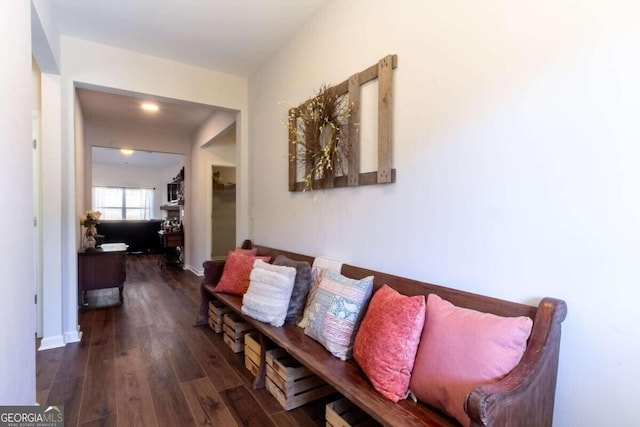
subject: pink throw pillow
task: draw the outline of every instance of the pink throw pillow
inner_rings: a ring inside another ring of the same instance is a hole
[[[354,358],[358,363],[377,391],[387,398],[396,402],[407,397],[410,380],[416,354],[425,319],[425,299],[423,295],[409,297],[401,294],[385,284],[373,296],[355,339],[354,348]]]
[[[443,410],[457,419],[463,426],[470,425],[470,420],[464,409],[467,394],[477,385],[495,383],[505,376],[518,364],[524,353],[533,322],[529,317],[503,317],[458,307],[434,294],[430,294],[427,299],[426,318],[410,384],[410,389],[418,399]]]
[[[244,295],[249,287],[250,279],[250,274],[253,268],[253,265],[256,259],[260,259],[266,262],[270,262],[270,257],[258,257],[239,254],[234,251],[230,251],[225,264],[221,278],[214,290],[218,292],[240,295]]]

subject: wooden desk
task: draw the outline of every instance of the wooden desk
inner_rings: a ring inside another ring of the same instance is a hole
[[[87,291],[108,288],[118,287],[120,303],[123,303],[123,288],[126,277],[126,257],[127,245],[122,243],[113,243],[111,244],[104,244],[99,248],[91,250],[80,250],[78,253],[78,281],[79,303],[82,306],[86,306],[85,297]]]
[[[158,232],[162,239],[163,245],[166,248],[182,247],[184,244],[184,236],[183,231],[176,231],[168,232],[162,230]]]

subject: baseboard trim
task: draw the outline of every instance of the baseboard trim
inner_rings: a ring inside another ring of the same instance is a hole
[[[66,343],[80,342],[82,337],[82,331],[77,330],[79,331],[72,331],[64,333],[65,344]]]
[[[204,276],[204,271],[203,269],[199,270],[190,265],[185,265],[183,269],[188,270],[198,276]]]
[[[38,351],[46,350],[55,348],[64,347],[66,343],[62,335],[56,335],[58,336],[46,337],[42,338]]]

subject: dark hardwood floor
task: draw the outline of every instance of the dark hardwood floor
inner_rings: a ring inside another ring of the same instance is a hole
[[[251,374],[245,369],[243,354],[234,354],[224,343],[222,337],[207,327],[194,328],[192,324],[199,304],[199,278],[190,272],[171,268],[159,269],[156,255],[128,255],[127,260],[127,278],[124,290],[124,305],[80,311],[79,320],[83,334],[81,342],[69,344],[65,347],[37,352],[37,396],[39,404],[64,405],[66,426],[181,426],[324,426],[324,405],[337,397],[324,399],[288,412],[284,410],[266,389],[253,390]]]

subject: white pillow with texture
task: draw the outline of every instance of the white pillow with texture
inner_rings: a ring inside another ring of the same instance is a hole
[[[249,287],[243,298],[242,312],[246,315],[263,322],[279,327],[283,325],[285,320],[294,284],[296,273],[295,267],[279,266],[270,264],[258,259],[255,262],[250,275],[250,282]]]

